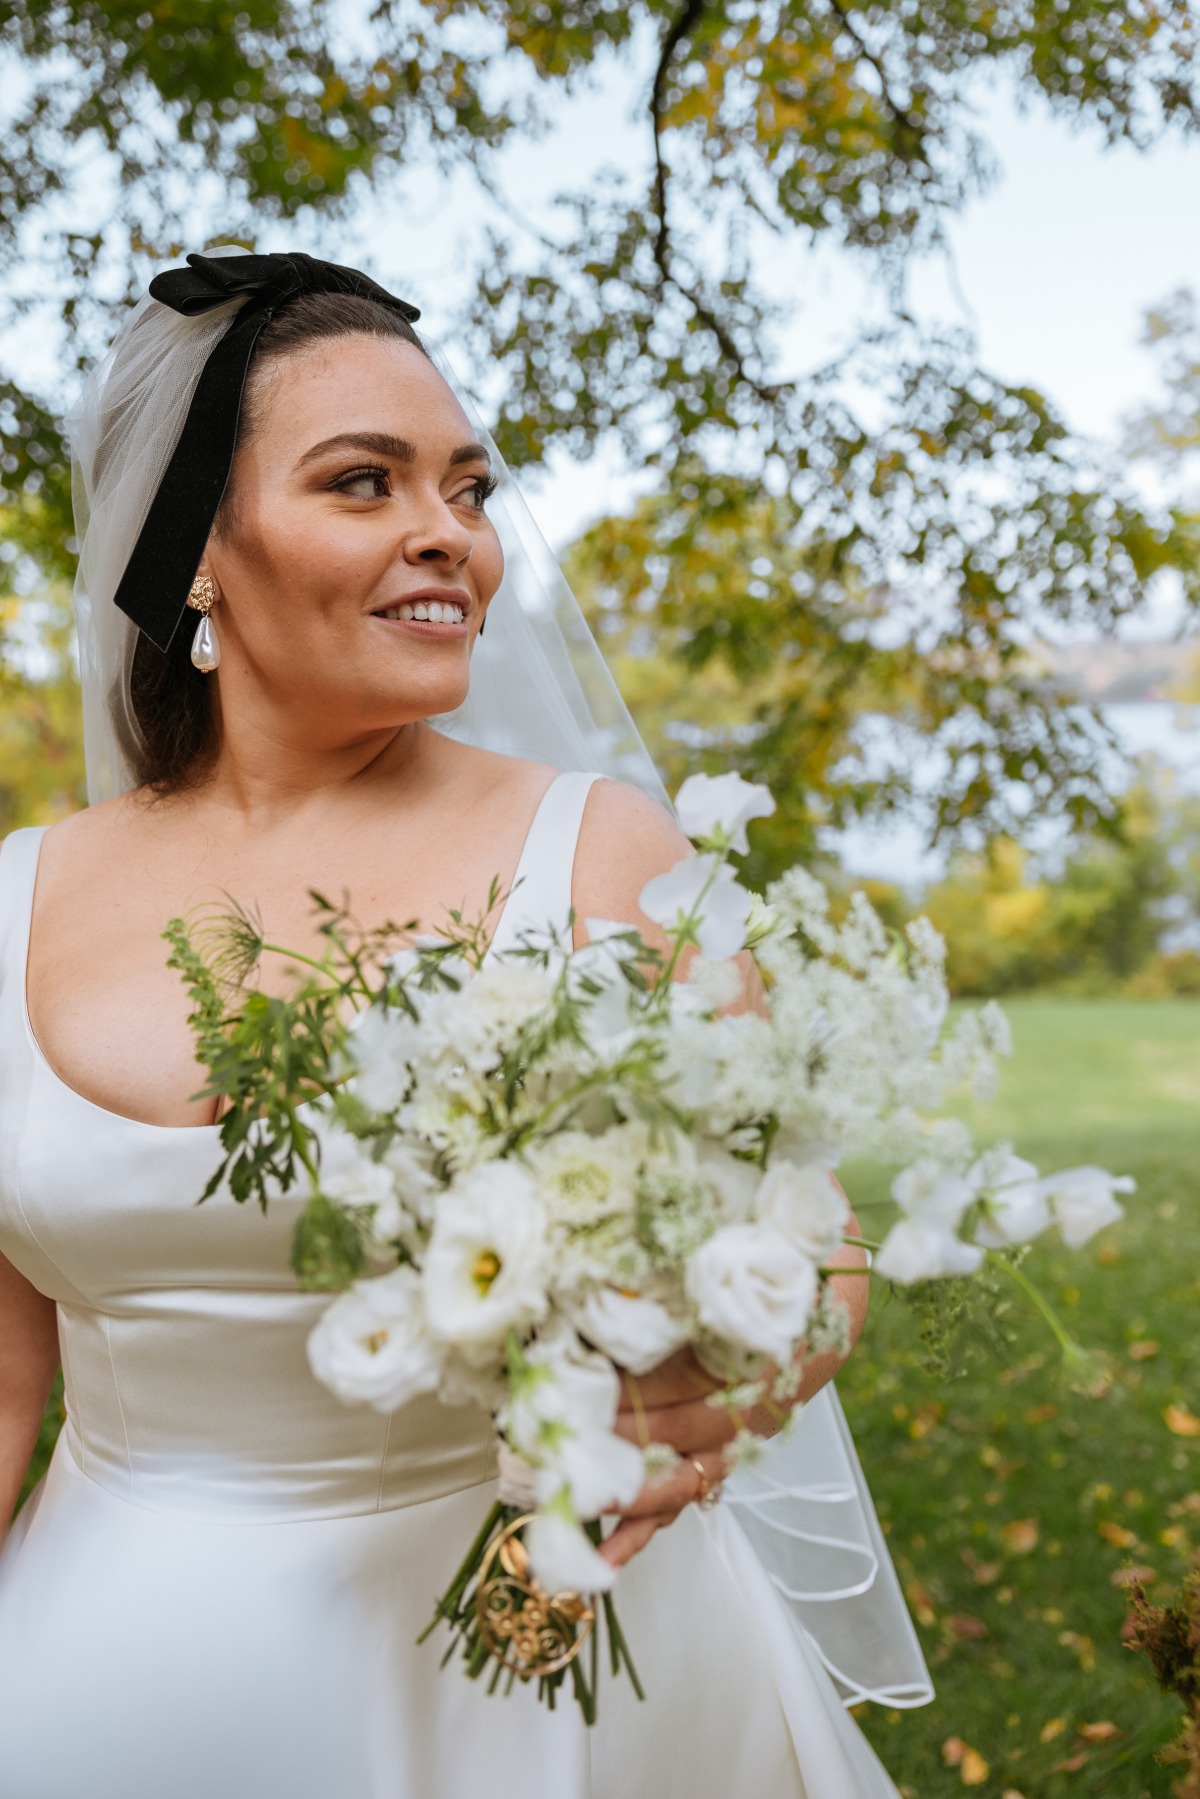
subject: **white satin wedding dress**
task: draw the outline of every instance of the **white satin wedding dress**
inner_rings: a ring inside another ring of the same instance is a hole
[[[845,1710],[812,1639],[796,1627],[730,1505],[688,1511],[621,1575],[620,1612],[648,1694],[640,1705],[626,1680],[602,1683],[598,1725],[588,1732],[570,1702],[549,1713],[527,1690],[493,1698],[416,1637],[493,1499],[493,1449],[487,1416],[422,1400],[389,1417],[341,1406],[309,1373],[304,1342],[324,1300],[298,1290],[287,1263],[294,1203],[275,1200],[267,1217],[222,1195],[195,1206],[216,1158],[216,1127],[166,1128],[133,1121],[92,1104],[57,1077],[34,1041],[25,1002],[25,964],[41,831],[14,832],[0,852],[0,1249],[58,1308],[68,1416],[49,1471],[0,1553],[0,1799],[736,1799],[896,1799],[895,1788]],[[509,942],[524,925],[566,921],[574,847],[590,777],[564,774],[550,785],[532,825],[496,942]]]

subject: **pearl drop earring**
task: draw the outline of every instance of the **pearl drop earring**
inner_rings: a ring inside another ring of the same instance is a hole
[[[197,573],[188,595],[187,605],[201,613],[191,649],[191,661],[199,671],[206,674],[215,671],[220,662],[220,647],[210,615],[216,600],[215,584],[210,576]]]

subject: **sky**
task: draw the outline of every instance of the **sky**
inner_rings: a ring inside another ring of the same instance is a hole
[[[984,365],[1008,379],[1030,383],[1052,397],[1078,431],[1104,439],[1116,438],[1122,417],[1155,393],[1154,359],[1139,342],[1144,311],[1182,286],[1200,292],[1200,142],[1171,137],[1149,153],[1106,147],[1099,131],[1066,126],[1042,106],[1023,114],[998,92],[980,103],[978,124],[1002,171],[990,191],[948,223],[949,252],[913,265],[909,296],[923,315],[974,329]],[[443,330],[476,234],[495,211],[463,184],[422,182],[367,210],[349,234],[366,265],[420,289],[432,330]],[[501,183],[512,208],[540,224],[553,225],[549,199],[555,184],[586,186],[601,161],[636,170],[645,154],[645,129],[630,112],[628,77],[622,93],[605,86],[574,101],[560,130],[546,143],[518,147],[503,160]],[[781,274],[804,298],[785,356],[798,367],[815,364],[836,344],[848,320],[872,304],[865,266],[849,253],[814,248],[798,238],[780,259]],[[528,487],[531,504],[549,540],[560,548],[592,517],[627,504],[637,485],[612,456],[578,468],[561,460]]]

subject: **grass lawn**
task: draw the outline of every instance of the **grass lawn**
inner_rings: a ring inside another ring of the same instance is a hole
[[[948,1383],[921,1370],[911,1318],[902,1304],[878,1293],[862,1346],[839,1385],[938,1686],[935,1704],[906,1714],[863,1708],[863,1722],[903,1791],[917,1799],[946,1799],[969,1785],[989,1799],[1167,1799],[1172,1779],[1154,1756],[1177,1730],[1178,1708],[1158,1693],[1147,1664],[1123,1648],[1121,1571],[1136,1562],[1158,1594],[1174,1586],[1200,1533],[1200,1435],[1173,1434],[1163,1416],[1174,1405],[1176,1429],[1200,1408],[1200,1211],[1195,1188],[1200,1149],[1200,1001],[1070,1001],[1029,999],[1008,1004],[1018,1052],[995,1105],[976,1118],[981,1139],[1007,1136],[1044,1168],[1092,1161],[1139,1179],[1127,1220],[1078,1253],[1040,1246],[1028,1262],[1079,1337],[1111,1353],[1117,1376],[1106,1399],[1085,1399],[1066,1390],[1052,1341],[1038,1319],[1019,1311],[1019,1340],[1009,1357]],[[868,1234],[883,1222],[879,1176],[850,1170],[846,1179]],[[32,1477],[50,1451],[60,1415],[52,1405]],[[952,1738],[975,1753],[948,1768],[942,1748]]]
[[[907,1309],[879,1291],[862,1345],[838,1383],[939,1691],[934,1705],[904,1714],[863,1707],[862,1721],[902,1790],[918,1799],[944,1799],[969,1787],[995,1799],[1138,1799],[1170,1795],[1172,1776],[1154,1757],[1178,1730],[1179,1706],[1159,1695],[1147,1664],[1122,1646],[1122,1569],[1139,1564],[1154,1595],[1174,1587],[1200,1537],[1200,1438],[1189,1419],[1200,1410],[1200,1347],[1196,1327],[1200,1286],[1200,1001],[1027,999],[1007,1004],[1017,1049],[996,1103],[975,1116],[981,1138],[1008,1137],[1043,1169],[1090,1161],[1138,1178],[1127,1219],[1078,1253],[1040,1245],[1027,1262],[1077,1336],[1111,1354],[1116,1379],[1107,1398],[1071,1394],[1060,1376],[1054,1345],[1037,1319],[1017,1312],[1018,1340],[1010,1355],[948,1383],[921,1370]],[[847,1182],[869,1236],[881,1221],[879,1179],[851,1170]]]

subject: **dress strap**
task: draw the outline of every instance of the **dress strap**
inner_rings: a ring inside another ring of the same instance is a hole
[[[22,828],[10,833],[0,846],[0,995],[14,985],[22,1005],[32,907],[41,845],[47,826]]]
[[[557,775],[543,794],[527,835],[510,893],[488,950],[489,955],[516,947],[523,932],[544,932],[549,926],[558,935],[566,932],[571,903],[572,880],[576,850],[587,798],[593,784],[604,775],[570,770]]]

